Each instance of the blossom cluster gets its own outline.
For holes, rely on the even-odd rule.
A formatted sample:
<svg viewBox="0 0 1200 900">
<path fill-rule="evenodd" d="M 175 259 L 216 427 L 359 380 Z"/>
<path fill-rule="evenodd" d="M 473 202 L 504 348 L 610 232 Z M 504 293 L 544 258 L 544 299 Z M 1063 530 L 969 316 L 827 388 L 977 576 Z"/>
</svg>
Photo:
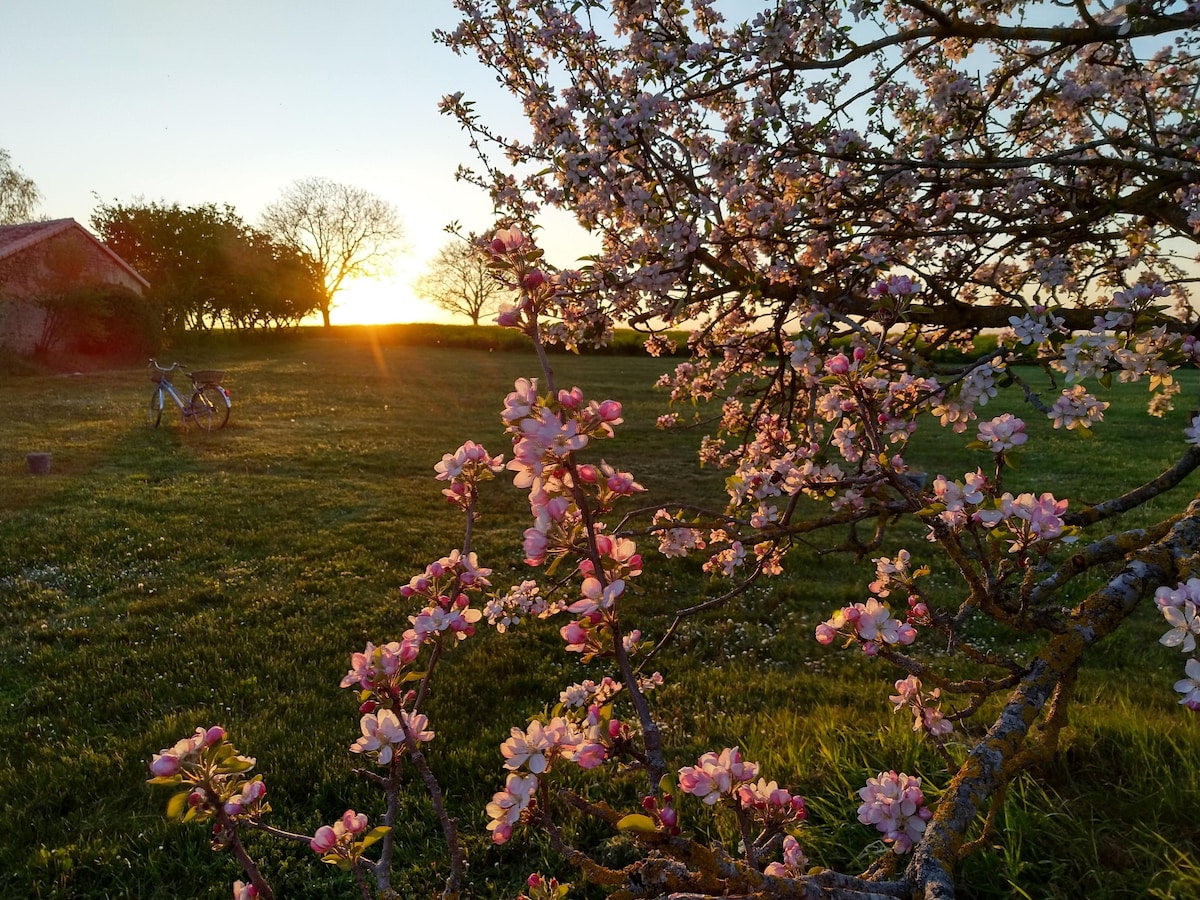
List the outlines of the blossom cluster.
<svg viewBox="0 0 1200 900">
<path fill-rule="evenodd" d="M 435 733 L 428 729 L 428 718 L 423 714 L 401 709 L 399 714 L 390 709 L 383 708 L 376 713 L 365 713 L 360 720 L 361 735 L 349 748 L 353 753 L 374 755 L 378 765 L 385 766 L 391 762 L 397 749 L 407 746 L 414 747 L 435 737 Z"/>
<path fill-rule="evenodd" d="M 553 877 L 548 878 L 536 872 L 529 875 L 526 881 L 527 893 L 520 894 L 515 900 L 561 900 L 568 894 L 569 884 L 561 884 Z"/>
<path fill-rule="evenodd" d="M 478 483 L 490 479 L 503 470 L 503 456 L 491 456 L 484 447 L 468 440 L 452 454 L 444 454 L 442 460 L 435 465 L 436 479 L 450 482 L 442 492 L 449 502 L 465 509 L 477 499 Z"/>
<path fill-rule="evenodd" d="M 1052 494 L 1045 492 L 1038 497 L 1031 493 L 1013 494 L 1007 492 L 996 501 L 995 509 L 979 509 L 975 515 L 976 519 L 990 528 L 1001 526 L 1001 534 L 1006 533 L 1011 540 L 1008 550 L 1015 553 L 1032 549 L 1036 546 L 1045 549 L 1046 544 L 1053 541 L 1072 542 L 1076 539 L 1076 531 L 1066 525 L 1062 517 L 1068 507 L 1069 501 L 1056 499 Z"/>
<path fill-rule="evenodd" d="M 527 730 L 512 727 L 509 738 L 500 746 L 505 768 L 515 771 L 523 767 L 536 776 L 548 771 L 556 757 L 573 762 L 585 769 L 594 768 L 604 761 L 608 750 L 601 739 L 601 727 L 605 728 L 611 736 L 619 731 L 620 723 L 614 718 L 603 724 L 598 707 L 592 706 L 587 713 L 586 725 L 582 730 L 572 719 L 565 716 L 556 716 L 544 724 L 537 720 L 532 721 Z"/>
<path fill-rule="evenodd" d="M 325 825 L 319 827 L 310 841 L 310 848 L 319 855 L 324 856 L 328 855 L 347 856 L 357 836 L 365 832 L 369 826 L 368 817 L 351 809 L 347 809 L 339 820 L 331 826 Z"/>
<path fill-rule="evenodd" d="M 978 427 L 978 440 L 993 453 L 1003 453 L 1025 444 L 1028 438 L 1025 432 L 1025 422 L 1009 413 L 1005 413 L 986 422 L 980 423 Z"/>
<path fill-rule="evenodd" d="M 495 793 L 485 809 L 490 819 L 487 827 L 495 843 L 505 843 L 511 836 L 513 827 L 532 802 L 541 778 L 546 776 L 557 760 L 570 762 L 586 770 L 596 768 L 608 758 L 615 743 L 630 738 L 629 728 L 596 703 L 591 703 L 582 713 L 554 716 L 546 724 L 534 718 L 526 730 L 514 727 L 500 748 L 505 768 L 509 770 L 504 789 Z"/>
<path fill-rule="evenodd" d="M 492 834 L 493 842 L 499 844 L 505 843 L 511 838 L 514 826 L 520 821 L 523 814 L 531 805 L 539 782 L 537 775 L 512 772 L 507 776 L 504 788 L 494 794 L 492 799 L 486 806 L 486 814 L 491 818 L 486 827 Z"/>
<path fill-rule="evenodd" d="M 873 597 L 862 603 L 855 603 L 842 608 L 816 628 L 816 640 L 823 645 L 831 645 L 839 634 L 846 636 L 849 643 L 859 642 L 864 653 L 870 656 L 876 655 L 883 646 L 909 645 L 916 639 L 916 631 L 911 624 L 899 620 L 893 617 L 889 608 Z"/>
<path fill-rule="evenodd" d="M 783 860 L 769 863 L 764 870 L 765 874 L 776 877 L 797 878 L 805 874 L 808 859 L 796 838 L 790 834 L 786 834 L 783 840 Z"/>
<path fill-rule="evenodd" d="M 1182 652 L 1194 654 L 1200 634 L 1200 578 L 1191 578 L 1173 588 L 1166 586 L 1159 587 L 1155 593 L 1155 602 L 1170 628 L 1160 639 L 1160 643 L 1168 647 L 1179 647 Z M 1183 695 L 1179 703 L 1194 711 L 1200 711 L 1200 659 L 1194 657 L 1185 663 L 1185 677 L 1175 683 L 1174 689 Z"/>
<path fill-rule="evenodd" d="M 857 792 L 862 802 L 858 809 L 858 819 L 861 823 L 874 826 L 883 836 L 884 842 L 892 845 L 892 850 L 897 854 L 907 853 L 921 837 L 933 812 L 925 805 L 920 778 L 893 771 L 879 772 L 875 777 L 868 778 L 867 784 Z"/>
<path fill-rule="evenodd" d="M 255 766 L 255 759 L 241 755 L 228 739 L 225 728 L 215 725 L 208 728 L 198 727 L 192 735 L 153 755 L 149 768 L 152 776 L 149 780 L 152 784 L 181 786 L 185 789 L 174 796 L 168 805 L 168 815 L 188 821 L 216 818 L 219 823 L 215 839 L 218 844 L 225 842 L 229 822 L 239 818 L 256 819 L 270 810 L 265 800 L 267 789 L 260 776 L 247 777 L 247 773 Z"/>
<path fill-rule="evenodd" d="M 924 732 L 936 739 L 940 739 L 953 731 L 953 724 L 943 716 L 940 705 L 941 691 L 936 687 L 932 692 L 922 693 L 922 681 L 914 675 L 895 681 L 896 694 L 889 697 L 894 706 L 894 713 L 904 708 L 909 708 L 915 717 L 911 730 Z"/>
<path fill-rule="evenodd" d="M 685 766 L 679 770 L 678 779 L 680 790 L 695 796 L 708 805 L 713 805 L 723 799 L 733 799 L 739 796 L 740 788 L 758 778 L 759 768 L 758 763 L 743 761 L 738 748 L 734 747 L 717 752 L 708 752 L 700 757 L 695 766 Z"/>
</svg>

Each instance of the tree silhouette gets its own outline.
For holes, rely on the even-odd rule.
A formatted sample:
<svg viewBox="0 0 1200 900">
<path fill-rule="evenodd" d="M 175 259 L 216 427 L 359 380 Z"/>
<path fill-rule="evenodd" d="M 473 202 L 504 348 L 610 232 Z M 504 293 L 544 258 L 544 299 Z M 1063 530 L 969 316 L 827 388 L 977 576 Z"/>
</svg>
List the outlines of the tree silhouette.
<svg viewBox="0 0 1200 900">
<path fill-rule="evenodd" d="M 279 198 L 265 209 L 261 218 L 261 228 L 277 240 L 314 259 L 324 290 L 320 308 L 324 325 L 328 328 L 336 294 L 344 287 L 348 278 L 375 276 L 384 272 L 404 233 L 397 210 L 383 199 L 365 190 L 318 177 L 311 177 L 296 181 L 284 190 Z"/>
<path fill-rule="evenodd" d="M 0 225 L 13 224 L 30 221 L 34 217 L 40 198 L 40 193 L 34 182 L 12 165 L 10 155 L 6 149 L 0 148 Z"/>
<path fill-rule="evenodd" d="M 468 239 L 454 238 L 445 244 L 429 264 L 428 271 L 413 284 L 415 293 L 449 312 L 466 316 L 477 326 L 482 317 L 497 308 L 500 298 L 509 296 L 509 288 L 504 282 L 496 278 L 490 265 L 490 254 Z"/>
</svg>

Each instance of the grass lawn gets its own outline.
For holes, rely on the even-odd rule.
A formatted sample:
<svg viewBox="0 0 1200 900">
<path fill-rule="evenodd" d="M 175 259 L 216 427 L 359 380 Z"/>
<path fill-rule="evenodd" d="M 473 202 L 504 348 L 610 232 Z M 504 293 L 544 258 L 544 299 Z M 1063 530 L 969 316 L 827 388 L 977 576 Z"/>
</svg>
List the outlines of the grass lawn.
<svg viewBox="0 0 1200 900">
<path fill-rule="evenodd" d="M 412 613 L 396 592 L 411 576 L 461 543 L 461 522 L 441 496 L 432 465 L 468 438 L 509 455 L 498 413 L 515 377 L 537 375 L 532 354 L 371 341 L 369 330 L 195 344 L 179 357 L 197 367 L 224 367 L 235 406 L 227 429 L 213 433 L 144 424 L 150 383 L 141 367 L 70 376 L 4 377 L 0 394 L 0 811 L 0 897 L 226 898 L 238 867 L 209 850 L 202 830 L 165 821 L 166 793 L 145 785 L 150 755 L 200 726 L 221 722 L 266 778 L 276 826 L 309 833 L 350 807 L 376 815 L 379 807 L 346 749 L 358 734 L 356 701 L 337 686 L 355 649 L 399 637 Z M 659 665 L 668 683 L 653 696 L 675 767 L 705 751 L 736 744 L 772 778 L 806 795 L 811 813 L 804 844 L 814 864 L 855 869 L 877 851 L 872 831 L 855 822 L 856 788 L 881 768 L 921 774 L 933 798 L 947 777 L 938 757 L 890 713 L 891 677 L 868 659 L 816 645 L 812 628 L 840 604 L 863 598 L 872 566 L 816 553 L 792 556 L 787 578 L 756 587 L 732 606 L 689 621 Z M 1196 774 L 1200 769 L 1200 718 L 1182 711 L 1170 686 L 1182 675 L 1182 654 L 1156 644 L 1166 625 L 1148 603 L 1128 628 L 1096 649 L 1057 760 L 1010 791 L 994 846 L 967 862 L 963 893 L 967 897 L 1200 897 Z M 483 806 L 503 781 L 498 746 L 509 730 L 555 702 L 562 686 L 599 674 L 566 657 L 554 622 L 473 637 L 444 663 L 427 712 L 437 736 L 427 750 L 470 853 L 469 890 L 477 897 L 507 897 L 533 868 L 572 878 L 536 837 L 520 834 L 502 848 L 487 841 Z M 598 454 L 636 475 L 654 504 L 684 497 L 720 507 L 722 476 L 695 463 L 696 435 L 655 430 L 666 400 L 648 387 L 672 362 L 632 356 L 554 357 L 561 386 L 580 385 L 588 398 L 623 400 L 626 423 Z M 1143 389 L 1120 386 L 1109 393 L 1116 427 L 1089 441 L 1031 421 L 1029 452 L 1009 485 L 1092 501 L 1122 492 L 1164 469 L 1180 446 L 1183 409 L 1163 420 L 1145 419 Z M 528 576 L 519 544 L 529 507 L 522 493 L 500 479 L 486 486 L 474 546 L 499 587 Z M 402 896 L 430 896 L 444 878 L 444 847 L 422 788 L 415 783 L 405 798 L 396 885 Z M 355 897 L 353 885 L 302 848 L 250 838 L 281 898 Z M 647 573 L 632 600 L 655 636 L 674 609 L 716 592 L 693 559 L 665 568 L 647 546 Z M 929 471 L 957 475 L 986 461 L 961 449 L 964 438 L 940 432 L 921 439 L 910 455 Z M 623 843 L 584 823 L 576 839 L 615 862 L 627 851 Z M 684 807 L 687 827 L 729 841 L 728 825 L 693 803 Z M 1166 515 L 1197 490 L 1195 475 L 1144 515 Z M 51 474 L 33 477 L 24 465 L 28 451 L 53 452 Z M 616 800 L 634 802 L 637 782 L 615 779 L 603 788 Z M 912 531 L 905 543 L 917 558 L 925 543 Z"/>
</svg>

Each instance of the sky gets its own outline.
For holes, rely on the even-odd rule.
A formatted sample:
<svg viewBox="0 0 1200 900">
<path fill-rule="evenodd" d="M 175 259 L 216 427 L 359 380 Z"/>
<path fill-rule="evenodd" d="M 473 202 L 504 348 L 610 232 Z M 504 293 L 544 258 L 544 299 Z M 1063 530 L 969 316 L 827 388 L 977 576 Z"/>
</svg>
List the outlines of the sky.
<svg viewBox="0 0 1200 900">
<path fill-rule="evenodd" d="M 410 286 L 448 236 L 442 229 L 455 219 L 467 229 L 483 230 L 492 223 L 490 200 L 480 189 L 454 179 L 456 167 L 474 162 L 464 133 L 436 108 L 442 95 L 462 90 L 509 133 L 522 134 L 518 105 L 475 60 L 458 57 L 430 37 L 435 28 L 452 28 L 457 19 L 449 0 L 103 0 L 0 0 L 0 142 L 17 168 L 39 186 L 42 218 L 72 218 L 85 225 L 98 202 L 162 201 L 184 205 L 229 204 L 251 225 L 293 180 L 317 176 L 363 188 L 394 204 L 404 222 L 407 251 L 396 257 L 388 280 L 353 283 L 335 302 L 333 324 L 418 321 L 460 321 L 412 296 Z M 565 267 L 586 251 L 577 233 L 556 243 L 550 228 L 544 234 L 548 258 Z"/>
</svg>

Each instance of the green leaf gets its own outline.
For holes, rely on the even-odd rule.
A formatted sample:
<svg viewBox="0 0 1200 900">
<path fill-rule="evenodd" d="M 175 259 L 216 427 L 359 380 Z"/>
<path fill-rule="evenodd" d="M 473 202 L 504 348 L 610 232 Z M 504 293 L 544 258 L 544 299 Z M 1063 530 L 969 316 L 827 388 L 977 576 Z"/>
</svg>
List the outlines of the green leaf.
<svg viewBox="0 0 1200 900">
<path fill-rule="evenodd" d="M 629 814 L 620 819 L 617 824 L 617 829 L 621 831 L 631 831 L 637 833 L 644 833 L 648 834 L 657 832 L 657 827 L 653 819 L 643 814 Z"/>
<path fill-rule="evenodd" d="M 384 838 L 391 830 L 391 826 L 378 826 L 365 834 L 360 843 L 364 849 Z"/>
<path fill-rule="evenodd" d="M 169 818 L 176 819 L 182 818 L 185 813 L 189 810 L 188 802 L 188 798 L 191 793 L 190 789 L 175 793 L 168 802 L 167 806 L 166 813 Z"/>
</svg>

